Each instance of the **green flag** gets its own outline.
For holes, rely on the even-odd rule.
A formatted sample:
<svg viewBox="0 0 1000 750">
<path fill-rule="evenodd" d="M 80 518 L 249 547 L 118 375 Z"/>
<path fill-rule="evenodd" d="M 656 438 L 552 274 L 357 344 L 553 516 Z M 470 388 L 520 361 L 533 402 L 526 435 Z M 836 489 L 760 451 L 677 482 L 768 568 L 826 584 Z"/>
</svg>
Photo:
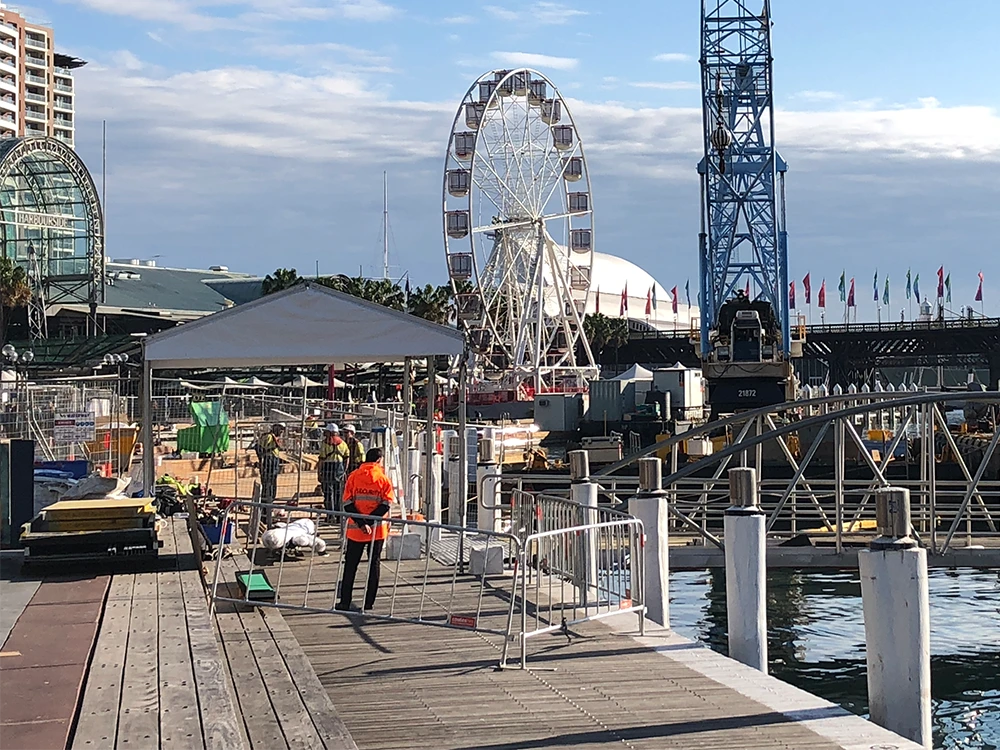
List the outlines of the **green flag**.
<svg viewBox="0 0 1000 750">
<path fill-rule="evenodd" d="M 907 301 L 911 299 L 912 284 L 911 283 L 911 272 L 909 268 L 906 277 L 906 288 L 905 292 Z"/>
<path fill-rule="evenodd" d="M 846 294 L 845 273 L 847 272 L 843 272 L 840 278 L 839 287 L 840 301 L 845 303 L 846 299 Z"/>
<path fill-rule="evenodd" d="M 945 278 L 946 298 L 946 303 L 951 303 L 952 299 L 951 283 L 950 278 L 950 271 Z"/>
</svg>

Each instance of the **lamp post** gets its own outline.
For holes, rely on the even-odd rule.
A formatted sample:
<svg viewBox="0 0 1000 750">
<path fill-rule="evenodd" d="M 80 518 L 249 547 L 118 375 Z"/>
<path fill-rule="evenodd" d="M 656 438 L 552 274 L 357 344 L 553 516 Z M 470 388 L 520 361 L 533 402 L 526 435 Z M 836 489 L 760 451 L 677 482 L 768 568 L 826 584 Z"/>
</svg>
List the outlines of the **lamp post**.
<svg viewBox="0 0 1000 750">
<path fill-rule="evenodd" d="M 34 354 L 30 349 L 20 352 L 9 342 L 0 349 L 0 356 L 8 365 L 13 367 L 15 372 L 15 386 L 14 390 L 16 403 L 15 420 L 15 429 L 20 437 L 25 437 L 22 433 L 23 412 L 27 405 L 27 369 L 34 359 Z"/>
<path fill-rule="evenodd" d="M 128 360 L 128 353 L 104 354 L 102 365 L 114 366 L 116 375 L 115 382 L 115 394 L 113 410 L 113 422 L 109 427 L 110 434 L 114 436 L 114 448 L 110 451 L 109 460 L 113 454 L 115 458 L 114 462 L 116 474 L 120 476 L 123 470 L 120 451 L 121 427 L 122 374 L 124 366 Z"/>
</svg>

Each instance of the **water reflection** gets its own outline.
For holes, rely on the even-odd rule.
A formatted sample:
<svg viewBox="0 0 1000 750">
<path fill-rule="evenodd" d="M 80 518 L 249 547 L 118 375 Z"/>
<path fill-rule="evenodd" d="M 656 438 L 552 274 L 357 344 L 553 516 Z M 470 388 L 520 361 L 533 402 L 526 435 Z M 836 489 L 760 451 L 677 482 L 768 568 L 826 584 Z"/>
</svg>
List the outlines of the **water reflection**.
<svg viewBox="0 0 1000 750">
<path fill-rule="evenodd" d="M 993 571 L 934 569 L 930 575 L 932 697 L 934 701 L 935 747 L 1000 750 L 1000 576 Z M 867 712 L 867 691 L 860 583 L 857 571 L 821 572 L 774 570 L 768 573 L 768 631 L 770 671 L 773 675 L 863 715 Z M 671 573 L 671 623 L 678 632 L 706 643 L 716 650 L 727 654 L 724 570 Z"/>
</svg>

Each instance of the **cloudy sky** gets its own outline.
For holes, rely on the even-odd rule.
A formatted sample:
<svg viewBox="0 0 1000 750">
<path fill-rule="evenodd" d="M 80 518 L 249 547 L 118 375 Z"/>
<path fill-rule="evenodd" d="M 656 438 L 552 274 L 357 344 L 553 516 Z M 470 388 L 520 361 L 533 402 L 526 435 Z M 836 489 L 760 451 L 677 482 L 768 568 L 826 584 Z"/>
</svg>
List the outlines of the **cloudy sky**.
<svg viewBox="0 0 1000 750">
<path fill-rule="evenodd" d="M 389 171 L 392 271 L 421 283 L 446 281 L 441 232 L 441 173 L 451 120 L 467 87 L 487 69 L 528 64 L 547 74 L 567 98 L 585 145 L 592 180 L 597 249 L 626 257 L 648 269 L 666 288 L 696 279 L 701 121 L 698 85 L 699 3 L 695 0 L 534 2 L 406 0 L 36 0 L 20 9 L 31 19 L 53 24 L 59 49 L 90 61 L 78 74 L 78 149 L 99 180 L 102 119 L 108 130 L 108 248 L 112 257 L 156 257 L 164 266 L 201 267 L 217 264 L 262 275 L 281 265 L 308 272 L 381 273 L 381 171 Z M 773 0 L 777 144 L 787 163 L 790 275 L 827 281 L 833 317 L 837 317 L 836 284 L 842 271 L 857 278 L 860 318 L 873 318 L 872 273 L 890 277 L 893 317 L 906 305 L 903 292 L 907 268 L 921 275 L 921 291 L 933 293 L 940 264 L 952 273 L 955 311 L 972 302 L 979 270 L 986 275 L 986 313 L 1000 314 L 1000 119 L 994 53 L 999 27 L 994 0 L 972 0 L 944 5 L 923 0 Z"/>
</svg>

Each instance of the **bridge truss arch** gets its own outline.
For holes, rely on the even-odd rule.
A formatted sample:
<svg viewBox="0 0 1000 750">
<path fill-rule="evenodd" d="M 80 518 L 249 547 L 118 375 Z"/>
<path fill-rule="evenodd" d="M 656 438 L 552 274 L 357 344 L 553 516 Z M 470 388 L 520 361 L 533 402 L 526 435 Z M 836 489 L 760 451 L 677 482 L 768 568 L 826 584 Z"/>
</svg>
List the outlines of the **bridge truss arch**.
<svg viewBox="0 0 1000 750">
<path fill-rule="evenodd" d="M 882 486 L 904 486 L 911 491 L 914 535 L 932 554 L 962 554 L 955 541 L 965 537 L 967 548 L 1000 548 L 1000 431 L 997 427 L 1000 410 L 1000 392 L 915 392 L 842 394 L 792 402 L 733 415 L 667 438 L 595 473 L 595 480 L 608 487 L 619 471 L 644 456 L 669 452 L 663 485 L 677 527 L 701 536 L 705 544 L 721 548 L 722 515 L 729 502 L 727 469 L 733 466 L 756 466 L 762 506 L 767 513 L 767 529 L 771 535 L 787 542 L 811 526 L 840 552 L 874 534 L 874 491 Z M 953 435 L 948 425 L 948 405 L 961 402 L 992 424 L 992 432 L 979 435 Z M 702 459 L 679 465 L 678 455 L 691 440 L 706 440 L 725 434 L 725 445 Z"/>
<path fill-rule="evenodd" d="M 47 338 L 46 320 L 53 307 L 63 305 L 83 305 L 87 307 L 89 332 L 97 333 L 96 309 L 103 302 L 105 252 L 104 217 L 96 185 L 84 162 L 69 146 L 52 137 L 25 137 L 0 140 L 0 255 L 26 268 L 32 287 L 32 300 L 29 310 L 29 326 L 32 339 Z"/>
</svg>

